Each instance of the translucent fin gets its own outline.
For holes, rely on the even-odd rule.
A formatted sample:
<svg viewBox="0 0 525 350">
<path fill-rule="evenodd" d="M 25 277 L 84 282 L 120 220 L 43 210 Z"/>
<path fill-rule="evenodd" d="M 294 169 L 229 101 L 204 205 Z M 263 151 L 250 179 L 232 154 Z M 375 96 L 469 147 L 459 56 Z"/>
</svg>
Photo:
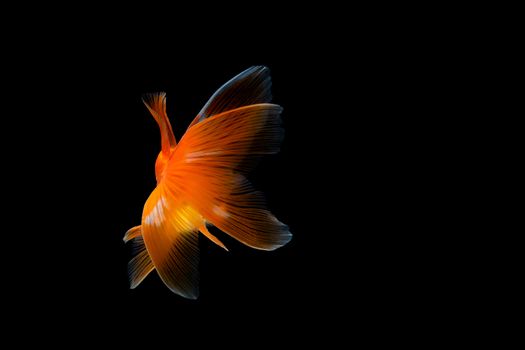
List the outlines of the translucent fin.
<svg viewBox="0 0 525 350">
<path fill-rule="evenodd" d="M 176 140 L 172 130 L 172 128 L 166 113 L 166 96 L 165 92 L 160 92 L 156 93 L 147 94 L 143 96 L 143 101 L 146 106 L 154 118 L 157 122 L 159 126 L 161 134 L 161 142 L 162 152 L 166 155 L 170 154 L 170 150 L 176 146 Z"/>
<path fill-rule="evenodd" d="M 199 228 L 199 231 L 217 245 L 226 250 L 227 252 L 228 250 L 224 244 L 216 237 L 208 231 L 207 227 L 204 225 Z"/>
<path fill-rule="evenodd" d="M 188 170 L 197 171 L 198 167 L 203 166 L 213 172 L 224 172 L 226 168 L 231 171 L 245 171 L 250 169 L 249 159 L 256 159 L 262 155 L 278 153 L 283 136 L 280 115 L 282 110 L 280 106 L 272 104 L 257 104 L 239 108 L 213 116 L 198 124 L 187 131 L 173 155 L 167 171 L 172 173 L 178 171 L 174 168 L 187 165 Z"/>
<path fill-rule="evenodd" d="M 139 225 L 128 230 L 125 234 L 123 238 L 124 243 L 125 242 L 129 242 L 128 241 L 142 235 L 141 230 L 141 226 Z"/>
<path fill-rule="evenodd" d="M 231 185 L 222 190 L 218 190 L 215 194 L 216 202 L 216 206 L 202 209 L 202 215 L 219 229 L 241 242 L 253 248 L 264 250 L 273 250 L 283 246 L 289 242 L 292 238 L 292 234 L 288 231 L 288 226 L 282 223 L 265 208 L 265 203 L 264 198 L 261 192 L 254 191 L 248 181 L 238 176 Z"/>
<path fill-rule="evenodd" d="M 174 201 L 172 196 L 168 196 L 162 184 L 152 192 L 145 205 L 142 222 L 142 230 L 144 239 L 148 252 L 159 275 L 168 288 L 181 296 L 195 300 L 198 296 L 198 264 L 199 258 L 198 235 L 197 227 L 201 226 L 203 219 L 190 207 Z"/>
<path fill-rule="evenodd" d="M 282 135 L 279 118 L 281 107 L 271 104 L 259 104 L 239 108 L 209 118 L 189 129 L 179 144 L 166 168 L 166 174 L 163 182 L 175 198 L 182 198 L 200 213 L 204 219 L 248 246 L 259 249 L 272 250 L 282 246 L 291 240 L 291 234 L 286 225 L 277 220 L 265 207 L 262 195 L 254 191 L 246 180 L 237 172 L 245 170 L 246 158 L 258 155 L 274 153 L 278 150 Z"/>
<path fill-rule="evenodd" d="M 144 243 L 142 236 L 136 236 L 132 241 L 133 247 L 134 245 L 135 257 L 128 263 L 128 268 L 130 283 L 130 288 L 133 289 L 137 287 L 144 279 L 154 268 L 154 266 L 149 256 Z"/>
<path fill-rule="evenodd" d="M 190 127 L 208 118 L 226 111 L 249 105 L 271 102 L 271 76 L 268 68 L 264 66 L 253 66 L 242 72 L 230 80 L 215 92 L 191 123 Z"/>
</svg>

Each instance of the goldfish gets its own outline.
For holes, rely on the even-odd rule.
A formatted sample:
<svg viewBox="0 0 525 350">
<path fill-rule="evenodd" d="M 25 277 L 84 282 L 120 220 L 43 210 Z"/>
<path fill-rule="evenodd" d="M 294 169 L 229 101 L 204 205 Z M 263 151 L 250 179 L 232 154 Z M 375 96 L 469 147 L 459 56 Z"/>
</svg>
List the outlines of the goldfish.
<svg viewBox="0 0 525 350">
<path fill-rule="evenodd" d="M 278 153 L 283 136 L 281 117 L 282 107 L 271 103 L 271 76 L 268 68 L 264 66 L 254 66 L 238 74 L 219 88 L 211 97 L 190 124 L 178 143 L 175 137 L 166 110 L 166 93 L 162 92 L 145 95 L 142 100 L 160 128 L 161 148 L 155 163 L 155 175 L 157 184 L 144 205 L 141 224 L 128 230 L 122 240 L 134 242 L 135 254 L 128 264 L 130 288 L 134 289 L 155 269 L 163 282 L 172 292 L 189 299 L 197 299 L 199 295 L 199 233 L 227 251 L 227 247 L 209 231 L 208 227 L 215 227 L 248 247 L 261 250 L 272 251 L 285 245 L 293 238 L 288 226 L 279 221 L 266 207 L 262 193 L 255 190 L 246 177 L 258 158 L 265 155 Z"/>
</svg>

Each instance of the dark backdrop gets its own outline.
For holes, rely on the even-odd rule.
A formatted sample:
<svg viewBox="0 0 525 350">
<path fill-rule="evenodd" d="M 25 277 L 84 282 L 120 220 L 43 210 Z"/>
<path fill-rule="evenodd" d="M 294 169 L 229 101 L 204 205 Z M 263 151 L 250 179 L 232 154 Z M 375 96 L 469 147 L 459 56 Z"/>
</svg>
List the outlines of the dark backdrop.
<svg viewBox="0 0 525 350">
<path fill-rule="evenodd" d="M 207 55 L 174 53 L 133 56 L 141 47 L 130 47 L 104 56 L 99 49 L 91 62 L 71 60 L 58 69 L 39 69 L 31 81 L 30 91 L 37 96 L 40 119 L 35 116 L 32 131 L 40 146 L 30 174 L 37 178 L 33 188 L 38 198 L 42 237 L 38 244 L 30 247 L 32 253 L 28 269 L 32 274 L 31 280 L 19 279 L 42 289 L 32 302 L 46 314 L 52 310 L 71 320 L 94 315 L 103 323 L 108 320 L 120 325 L 136 318 L 152 320 L 161 316 L 172 317 L 174 324 L 185 323 L 189 317 L 204 320 L 226 313 L 258 318 L 268 315 L 284 325 L 302 313 L 321 310 L 341 293 L 340 277 L 333 274 L 339 267 L 331 262 L 344 257 L 331 254 L 334 245 L 340 245 L 349 233 L 345 224 L 350 218 L 341 216 L 341 208 L 348 206 L 347 183 L 341 181 L 352 171 L 341 164 L 351 162 L 351 156 L 340 151 L 349 140 L 327 135 L 342 111 L 334 106 L 346 106 L 350 102 L 336 99 L 333 76 L 340 74 L 341 67 L 318 67 L 300 53 L 284 55 L 280 52 L 234 52 Z M 160 148 L 159 128 L 140 100 L 143 93 L 166 91 L 168 112 L 176 137 L 180 138 L 192 119 L 215 90 L 232 77 L 252 65 L 267 65 L 272 71 L 274 102 L 284 107 L 282 116 L 285 136 L 280 153 L 263 159 L 249 177 L 256 187 L 264 192 L 270 210 L 289 227 L 295 237 L 288 245 L 274 252 L 262 252 L 248 248 L 224 235 L 219 236 L 230 249 L 229 254 L 201 237 L 200 296 L 196 301 L 187 300 L 169 291 L 154 272 L 135 290 L 128 289 L 127 264 L 132 256 L 130 247 L 121 240 L 127 229 L 139 224 L 144 203 L 155 186 L 154 163 Z M 328 198 L 333 194 L 340 196 L 340 202 Z"/>
<path fill-rule="evenodd" d="M 180 332 L 205 325 L 246 330 L 249 335 L 269 339 L 264 335 L 315 332 L 318 326 L 329 325 L 334 331 L 347 328 L 370 330 L 369 325 L 394 318 L 398 309 L 405 260 L 399 249 L 400 231 L 384 228 L 393 225 L 393 219 L 380 213 L 382 207 L 399 205 L 387 200 L 397 165 L 387 160 L 390 150 L 380 138 L 390 132 L 393 118 L 383 112 L 392 108 L 392 101 L 382 98 L 382 92 L 393 87 L 381 52 L 372 51 L 355 35 L 339 42 L 317 39 L 300 43 L 289 37 L 279 39 L 280 46 L 227 47 L 220 50 L 164 50 L 150 43 L 120 41 L 74 45 L 62 55 L 54 55 L 51 64 L 38 61 L 20 74 L 17 82 L 25 91 L 16 107 L 31 109 L 27 118 L 15 118 L 24 132 L 22 146 L 32 156 L 21 160 L 28 169 L 20 172 L 30 180 L 14 190 L 30 193 L 31 201 L 19 194 L 19 208 L 28 208 L 33 215 L 19 218 L 24 234 L 13 236 L 25 250 L 22 258 L 15 250 L 16 268 L 9 271 L 15 277 L 9 286 L 16 295 L 29 295 L 19 306 L 25 312 L 15 314 L 24 322 L 60 324 L 82 333 L 103 330 L 111 333 L 123 327 L 138 337 L 147 330 L 135 331 L 137 322 L 154 332 L 176 329 Z M 127 268 L 132 250 L 121 241 L 126 229 L 139 224 L 143 205 L 155 186 L 154 163 L 160 147 L 158 127 L 140 100 L 145 92 L 167 91 L 167 111 L 178 139 L 210 95 L 226 81 L 251 65 L 267 65 L 272 71 L 274 102 L 283 106 L 284 141 L 279 154 L 265 157 L 249 177 L 257 189 L 264 191 L 269 208 L 295 235 L 288 245 L 272 253 L 253 250 L 224 235 L 219 236 L 230 249 L 228 253 L 201 237 L 200 296 L 195 302 L 170 293 L 153 271 L 137 289 L 129 290 Z"/>
</svg>

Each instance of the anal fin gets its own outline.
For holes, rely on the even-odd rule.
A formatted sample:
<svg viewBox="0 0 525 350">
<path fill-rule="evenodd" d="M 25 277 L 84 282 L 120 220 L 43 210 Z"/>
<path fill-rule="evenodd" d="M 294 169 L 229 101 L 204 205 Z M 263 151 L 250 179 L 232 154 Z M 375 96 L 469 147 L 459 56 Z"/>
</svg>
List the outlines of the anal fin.
<svg viewBox="0 0 525 350">
<path fill-rule="evenodd" d="M 216 237 L 210 233 L 206 227 L 206 225 L 205 224 L 200 227 L 199 226 L 199 231 L 209 239 L 213 242 L 227 251 L 229 251 L 228 250 L 224 244 Z"/>
</svg>

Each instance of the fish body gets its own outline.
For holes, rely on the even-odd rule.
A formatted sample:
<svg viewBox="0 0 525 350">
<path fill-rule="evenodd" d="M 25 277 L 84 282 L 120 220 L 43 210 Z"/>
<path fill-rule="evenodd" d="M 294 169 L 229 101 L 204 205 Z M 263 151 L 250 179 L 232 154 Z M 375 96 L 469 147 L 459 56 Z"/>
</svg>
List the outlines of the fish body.
<svg viewBox="0 0 525 350">
<path fill-rule="evenodd" d="M 226 246 L 206 228 L 212 225 L 251 248 L 273 251 L 291 241 L 292 236 L 287 227 L 267 210 L 261 193 L 254 190 L 245 176 L 258 158 L 264 155 L 278 152 L 283 133 L 280 123 L 281 107 L 271 103 L 271 81 L 269 71 L 265 66 L 254 66 L 241 73 L 222 86 L 210 99 L 196 116 L 179 142 L 175 139 L 166 111 L 166 93 L 148 94 L 143 101 L 159 125 L 161 136 L 161 150 L 155 162 L 155 173 L 157 185 L 145 203 L 140 226 L 133 227 L 124 235 L 124 242 L 134 242 L 136 254 L 129 264 L 130 286 L 135 289 L 151 271 L 156 270 L 167 287 L 177 294 L 190 299 L 197 299 L 199 291 L 198 284 L 199 278 L 198 269 L 199 253 L 198 236 L 199 232 L 221 247 L 227 250 Z"/>
</svg>

